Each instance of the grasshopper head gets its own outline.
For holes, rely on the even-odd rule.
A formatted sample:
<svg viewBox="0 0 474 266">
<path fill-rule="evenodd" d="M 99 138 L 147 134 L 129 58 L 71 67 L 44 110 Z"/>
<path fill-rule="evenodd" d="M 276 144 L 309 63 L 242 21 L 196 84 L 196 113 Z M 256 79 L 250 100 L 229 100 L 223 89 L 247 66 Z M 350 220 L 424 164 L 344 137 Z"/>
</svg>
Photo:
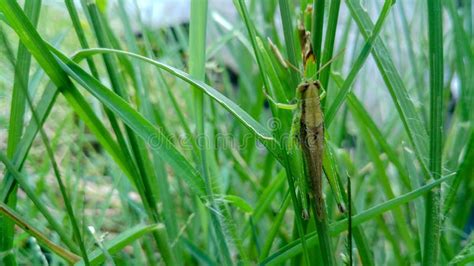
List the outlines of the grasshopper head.
<svg viewBox="0 0 474 266">
<path fill-rule="evenodd" d="M 314 81 L 306 81 L 300 84 L 298 88 L 298 92 L 300 96 L 299 96 L 303 101 L 313 99 L 319 99 L 321 90 L 321 86 L 318 80 Z"/>
<path fill-rule="evenodd" d="M 321 89 L 321 85 L 318 79 L 314 81 L 306 81 L 300 84 L 298 88 L 298 91 L 303 94 L 307 92 L 307 91 L 311 89 L 312 90 L 317 90 L 318 95 L 319 94 Z"/>
</svg>

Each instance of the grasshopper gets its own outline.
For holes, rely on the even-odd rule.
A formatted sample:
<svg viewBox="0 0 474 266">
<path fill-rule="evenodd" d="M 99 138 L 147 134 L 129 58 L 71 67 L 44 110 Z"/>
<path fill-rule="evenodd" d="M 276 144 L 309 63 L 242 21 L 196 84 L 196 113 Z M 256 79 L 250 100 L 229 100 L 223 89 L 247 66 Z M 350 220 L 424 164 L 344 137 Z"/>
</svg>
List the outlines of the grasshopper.
<svg viewBox="0 0 474 266">
<path fill-rule="evenodd" d="M 294 110 L 294 112 L 288 144 L 288 152 L 296 157 L 300 148 L 302 152 L 306 180 L 299 180 L 298 185 L 300 199 L 303 211 L 302 216 L 305 220 L 309 219 L 307 195 L 312 202 L 318 221 L 324 219 L 324 206 L 325 206 L 322 188 L 322 173 L 324 141 L 324 116 L 320 104 L 320 99 L 324 97 L 325 93 L 319 81 L 310 75 L 316 72 L 316 65 L 314 56 L 311 45 L 309 32 L 300 25 L 300 41 L 302 48 L 303 66 L 304 64 L 303 80 L 298 86 L 296 90 L 296 105 L 277 103 L 267 95 L 270 101 L 280 109 Z M 320 70 L 326 66 L 322 66 Z"/>
<path fill-rule="evenodd" d="M 315 200 L 316 212 L 318 219 L 322 219 L 324 205 L 324 201 L 322 193 L 322 168 L 324 137 L 324 132 L 323 115 L 320 106 L 320 99 L 319 94 L 321 87 L 318 81 L 306 81 L 298 86 L 298 93 L 301 97 L 299 103 L 300 107 L 294 118 L 295 131 L 299 131 L 298 139 L 303 152 L 308 176 L 308 182 L 310 190 L 309 197 Z"/>
<path fill-rule="evenodd" d="M 319 220 L 323 219 L 324 211 L 324 201 L 322 189 L 322 166 L 324 138 L 324 120 L 320 105 L 320 96 L 321 86 L 318 80 L 314 80 L 310 78 L 301 83 L 297 88 L 296 95 L 298 101 L 296 110 L 292 124 L 292 134 L 297 136 L 292 138 L 298 140 L 303 153 L 307 179 L 306 181 L 309 186 L 309 197 L 313 202 L 316 211 L 316 215 Z M 305 31 L 304 28 L 300 27 L 300 39 L 302 46 L 303 62 L 305 75 L 309 74 L 315 67 L 315 59 L 312 51 L 309 32 Z M 307 214 L 302 215 L 307 217 Z"/>
</svg>

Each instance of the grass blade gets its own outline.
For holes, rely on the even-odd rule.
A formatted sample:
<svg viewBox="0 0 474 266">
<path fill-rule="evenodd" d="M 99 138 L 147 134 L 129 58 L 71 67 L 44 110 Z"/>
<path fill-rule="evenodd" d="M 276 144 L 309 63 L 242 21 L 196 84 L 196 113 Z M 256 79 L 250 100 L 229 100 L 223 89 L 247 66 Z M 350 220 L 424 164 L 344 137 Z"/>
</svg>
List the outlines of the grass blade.
<svg viewBox="0 0 474 266">
<path fill-rule="evenodd" d="M 313 50 L 314 50 L 315 56 L 318 59 L 322 58 L 321 55 L 323 35 L 324 24 L 325 6 L 326 0 L 314 0 L 313 3 L 313 9 L 311 29 Z M 319 68 L 321 62 L 316 62 Z"/>
<path fill-rule="evenodd" d="M 84 50 L 77 53 L 74 57 L 74 61 L 80 61 L 81 59 L 91 55 L 102 53 L 111 53 L 120 54 L 133 57 L 154 65 L 167 72 L 200 89 L 209 96 L 219 103 L 240 121 L 245 126 L 258 137 L 260 141 L 270 149 L 274 154 L 278 155 L 276 148 L 277 143 L 269 131 L 269 130 L 264 127 L 240 107 L 215 89 L 201 81 L 195 80 L 188 74 L 180 70 L 162 63 L 143 56 L 124 51 L 111 49 L 97 48 L 91 48 L 93 49 Z"/>
<path fill-rule="evenodd" d="M 444 76 L 443 67 L 443 43 L 442 10 L 441 0 L 436 0 L 432 1 L 428 1 L 428 16 L 430 67 L 430 136 L 429 169 L 432 177 L 436 179 L 440 178 L 442 174 L 442 159 L 444 110 L 443 99 L 444 98 L 443 91 L 444 86 L 443 82 Z M 429 192 L 426 198 L 425 226 L 423 260 L 423 265 L 435 265 L 439 263 L 439 246 L 441 219 L 440 206 L 440 187 L 433 191 Z"/>
<path fill-rule="evenodd" d="M 299 65 L 297 53 L 296 53 L 293 22 L 291 15 L 292 14 L 288 0 L 279 0 L 280 12 L 281 16 L 286 47 L 288 59 L 290 63 L 294 66 L 298 66 Z M 299 82 L 298 79 L 298 72 L 294 69 L 290 69 L 290 81 L 291 79 L 290 87 L 296 88 Z"/>
<path fill-rule="evenodd" d="M 0 202 L 0 212 L 6 217 L 12 221 L 26 232 L 27 232 L 34 237 L 47 248 L 54 252 L 56 254 L 64 259 L 69 263 L 74 263 L 79 261 L 80 257 L 61 247 L 57 245 L 50 241 L 48 237 L 43 235 L 39 230 L 29 223 L 24 220 L 21 216 L 11 209 L 5 204 L 2 202 Z"/>
<path fill-rule="evenodd" d="M 325 65 L 332 59 L 333 55 L 335 38 L 337 29 L 337 25 L 339 14 L 341 0 L 332 0 L 330 6 L 328 22 L 325 39 L 324 45 L 324 49 L 322 55 L 321 61 L 321 65 Z M 322 87 L 326 89 L 326 93 L 328 91 L 329 79 L 329 75 L 331 71 L 331 63 L 321 70 L 319 81 L 320 80 Z"/>
<path fill-rule="evenodd" d="M 18 146 L 18 144 L 23 133 L 25 111 L 26 105 L 26 94 L 24 93 L 28 84 L 29 78 L 29 73 L 31 62 L 31 56 L 25 46 L 20 41 L 18 48 L 15 67 L 14 81 L 10 114 L 10 121 L 8 131 L 7 154 L 8 158 L 12 158 Z M 14 237 L 14 224 L 11 220 L 5 219 L 0 215 L 0 252 L 12 249 Z M 42 1 L 25 1 L 24 11 L 35 28 L 38 23 L 40 9 Z M 16 189 L 15 187 L 9 198 L 4 201 L 6 203 L 13 209 L 15 209 L 17 200 Z M 0 260 L 7 264 L 16 264 L 14 254 L 9 254 Z M 9 182 L 4 178 L 3 183 Z"/>
</svg>

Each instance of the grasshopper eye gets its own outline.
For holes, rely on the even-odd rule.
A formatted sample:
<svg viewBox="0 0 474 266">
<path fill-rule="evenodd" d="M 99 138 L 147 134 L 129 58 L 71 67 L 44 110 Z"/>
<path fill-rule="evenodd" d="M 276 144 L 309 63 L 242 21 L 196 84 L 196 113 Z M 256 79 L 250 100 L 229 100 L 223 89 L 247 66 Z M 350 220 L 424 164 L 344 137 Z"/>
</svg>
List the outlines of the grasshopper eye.
<svg viewBox="0 0 474 266">
<path fill-rule="evenodd" d="M 308 89 L 309 85 L 308 83 L 302 83 L 304 84 L 300 84 L 298 88 L 299 92 L 302 93 L 303 93 Z"/>
<path fill-rule="evenodd" d="M 318 81 L 320 80 L 316 80 L 314 83 L 317 89 L 320 90 L 321 90 L 321 86 L 322 87 L 320 82 Z"/>
</svg>

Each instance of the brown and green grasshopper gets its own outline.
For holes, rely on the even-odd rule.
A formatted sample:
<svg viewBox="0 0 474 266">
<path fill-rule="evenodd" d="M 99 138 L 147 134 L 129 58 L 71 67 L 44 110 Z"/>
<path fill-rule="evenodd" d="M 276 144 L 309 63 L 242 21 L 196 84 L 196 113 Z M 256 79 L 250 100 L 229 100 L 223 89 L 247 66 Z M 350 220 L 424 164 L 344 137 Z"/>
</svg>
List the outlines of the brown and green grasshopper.
<svg viewBox="0 0 474 266">
<path fill-rule="evenodd" d="M 308 176 L 309 192 L 309 197 L 315 199 L 316 207 L 316 213 L 319 219 L 321 219 L 323 214 L 324 202 L 322 192 L 322 164 L 323 156 L 324 132 L 323 115 L 320 106 L 320 99 L 319 94 L 321 87 L 318 81 L 312 82 L 305 82 L 299 85 L 298 92 L 301 96 L 300 105 L 301 105 L 299 117 L 296 117 L 299 129 L 299 134 L 298 138 L 303 152 Z"/>
<path fill-rule="evenodd" d="M 324 200 L 322 186 L 323 172 L 324 134 L 324 116 L 320 104 L 320 98 L 324 97 L 325 93 L 318 80 L 313 78 L 312 74 L 317 73 L 315 59 L 311 46 L 309 32 L 300 27 L 300 40 L 302 48 L 303 62 L 304 67 L 303 80 L 296 89 L 296 105 L 275 103 L 272 99 L 272 101 L 278 108 L 294 110 L 294 112 L 288 144 L 288 152 L 296 156 L 300 152 L 298 148 L 299 146 L 303 154 L 304 162 L 304 167 L 306 180 L 298 180 L 298 188 L 303 211 L 302 215 L 305 220 L 309 218 L 307 196 L 308 195 L 315 209 L 316 215 L 319 220 L 323 219 L 324 213 Z M 342 204 L 340 209 L 343 210 Z"/>
<path fill-rule="evenodd" d="M 322 189 L 322 168 L 324 137 L 324 130 L 323 115 L 320 105 L 320 96 L 321 86 L 319 82 L 310 78 L 303 81 L 298 87 L 296 92 L 298 104 L 293 120 L 292 129 L 292 134 L 297 134 L 295 139 L 297 139 L 303 152 L 307 175 L 307 183 L 309 187 L 308 195 L 315 205 L 317 218 L 322 220 L 324 213 L 324 201 Z M 304 70 L 305 75 L 315 68 L 315 59 L 311 47 L 309 33 L 303 29 L 300 29 L 300 36 L 302 47 Z"/>
</svg>

